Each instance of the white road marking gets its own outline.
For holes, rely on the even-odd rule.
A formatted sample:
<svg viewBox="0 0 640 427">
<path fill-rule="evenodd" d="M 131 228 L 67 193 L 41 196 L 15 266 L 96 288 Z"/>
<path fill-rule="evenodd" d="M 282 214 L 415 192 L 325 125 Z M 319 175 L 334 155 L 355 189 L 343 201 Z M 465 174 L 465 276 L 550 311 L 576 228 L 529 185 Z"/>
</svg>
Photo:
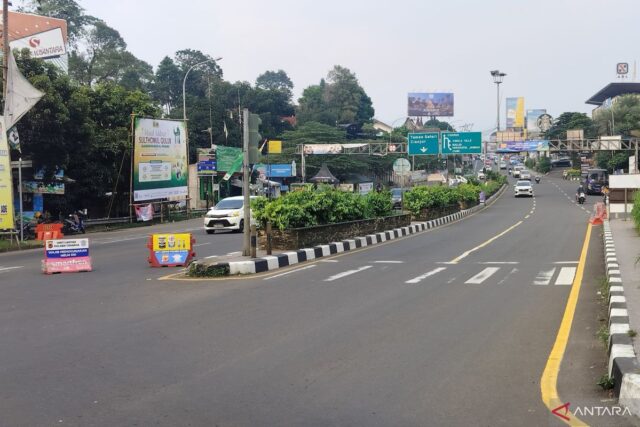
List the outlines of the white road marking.
<svg viewBox="0 0 640 427">
<path fill-rule="evenodd" d="M 121 239 L 111 240 L 104 240 L 96 241 L 95 244 L 108 244 L 124 242 L 128 241 L 144 239 L 148 239 L 150 237 L 148 236 L 140 236 L 136 237 L 133 237 Z"/>
<path fill-rule="evenodd" d="M 227 253 L 227 256 L 231 256 L 240 255 L 243 253 L 240 251 L 235 251 L 237 252 L 233 252 Z"/>
<path fill-rule="evenodd" d="M 311 264 L 301 268 L 295 269 L 282 273 L 262 279 L 266 281 L 293 273 L 312 268 L 316 267 L 316 264 Z"/>
<path fill-rule="evenodd" d="M 578 261 L 558 261 L 553 263 L 559 265 L 564 264 L 577 264 L 580 262 Z"/>
<path fill-rule="evenodd" d="M 503 279 L 498 282 L 498 284 L 502 284 L 503 283 L 513 274 L 514 274 L 519 271 L 517 268 L 513 268 Z"/>
<path fill-rule="evenodd" d="M 487 267 L 479 273 L 474 276 L 465 282 L 467 284 L 480 284 L 482 283 L 494 274 L 501 268 L 497 267 Z"/>
<path fill-rule="evenodd" d="M 326 279 L 323 281 L 329 282 L 337 280 L 342 278 L 368 269 L 372 267 L 373 266 L 367 265 L 354 270 L 350 270 L 337 274 Z"/>
<path fill-rule="evenodd" d="M 205 259 L 209 259 L 219 257 L 216 255 L 211 255 L 213 256 L 209 256 L 205 257 Z"/>
<path fill-rule="evenodd" d="M 374 261 L 374 263 L 383 264 L 401 264 L 405 262 L 403 261 L 398 261 L 384 260 L 380 260 L 378 261 Z"/>
<path fill-rule="evenodd" d="M 472 253 L 488 245 L 497 239 L 506 234 L 523 223 L 523 221 L 520 221 L 515 224 L 500 233 L 488 240 L 474 248 L 467 251 L 458 257 L 452 260 L 451 263 L 457 264 L 460 260 L 466 257 Z"/>
<path fill-rule="evenodd" d="M 562 267 L 555 282 L 555 285 L 572 285 L 576 271 L 576 267 Z"/>
<path fill-rule="evenodd" d="M 423 280 L 440 272 L 446 270 L 446 267 L 439 267 L 426 273 L 422 275 L 416 277 L 405 282 L 405 283 L 410 284 L 414 284 L 418 283 Z"/>
<path fill-rule="evenodd" d="M 206 245 L 210 245 L 212 243 L 210 242 L 206 243 L 195 244 L 194 247 L 197 247 Z"/>
<path fill-rule="evenodd" d="M 23 266 L 14 266 L 10 267 L 0 267 L 0 273 L 12 270 L 23 268 Z"/>
<path fill-rule="evenodd" d="M 320 262 L 327 263 L 337 263 L 340 261 L 336 260 L 320 260 Z"/>
<path fill-rule="evenodd" d="M 525 216 L 525 220 L 526 219 L 530 218 L 530 214 L 529 214 Z"/>
<path fill-rule="evenodd" d="M 544 270 L 539 272 L 533 283 L 535 285 L 549 285 L 550 282 L 553 277 L 554 273 L 555 275 L 556 268 L 554 267 L 553 269 L 549 270 Z"/>
<path fill-rule="evenodd" d="M 456 277 L 455 277 L 451 279 L 447 282 L 449 284 L 455 281 L 456 279 Z"/>
</svg>

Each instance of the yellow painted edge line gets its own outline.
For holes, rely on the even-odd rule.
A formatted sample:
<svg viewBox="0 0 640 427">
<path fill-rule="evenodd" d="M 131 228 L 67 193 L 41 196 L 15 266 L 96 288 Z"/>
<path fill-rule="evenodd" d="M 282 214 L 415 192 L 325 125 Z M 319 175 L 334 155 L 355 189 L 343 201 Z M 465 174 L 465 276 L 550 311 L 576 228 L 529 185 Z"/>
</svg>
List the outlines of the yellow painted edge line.
<svg viewBox="0 0 640 427">
<path fill-rule="evenodd" d="M 192 281 L 196 282 L 209 281 L 246 280 L 260 279 L 292 270 L 300 267 L 306 265 L 317 263 L 323 260 L 328 260 L 390 244 L 407 239 L 416 237 L 425 233 L 450 226 L 467 219 L 483 211 L 496 202 L 506 191 L 507 186 L 490 204 L 486 204 L 485 207 L 473 213 L 459 219 L 438 227 L 423 230 L 423 231 L 383 242 L 336 254 L 328 257 L 324 257 L 299 263 L 272 271 L 260 273 L 252 274 L 206 278 L 201 278 L 179 277 L 185 275 L 182 273 L 175 273 L 157 278 L 156 280 L 164 281 L 168 280 L 173 281 Z"/>
<path fill-rule="evenodd" d="M 550 353 L 540 381 L 541 396 L 544 403 L 550 411 L 564 404 L 559 398 L 557 390 L 557 381 L 563 357 L 567 346 L 581 288 L 592 229 L 592 225 L 588 224 L 585 238 L 579 262 L 565 310 L 556 338 L 555 342 Z M 587 424 L 575 416 L 571 415 L 569 421 L 556 417 L 567 424 L 573 426 L 587 426 Z"/>
</svg>

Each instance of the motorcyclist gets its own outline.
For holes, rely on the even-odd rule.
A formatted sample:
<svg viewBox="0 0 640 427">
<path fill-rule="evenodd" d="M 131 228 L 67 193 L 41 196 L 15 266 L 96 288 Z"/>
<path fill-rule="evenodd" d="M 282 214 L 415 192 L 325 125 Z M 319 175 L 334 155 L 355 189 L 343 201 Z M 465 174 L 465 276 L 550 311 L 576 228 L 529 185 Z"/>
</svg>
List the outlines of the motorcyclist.
<svg viewBox="0 0 640 427">
<path fill-rule="evenodd" d="M 585 192 L 582 182 L 578 188 L 577 187 L 576 194 L 576 200 L 578 200 L 581 194 L 584 194 Z"/>
</svg>

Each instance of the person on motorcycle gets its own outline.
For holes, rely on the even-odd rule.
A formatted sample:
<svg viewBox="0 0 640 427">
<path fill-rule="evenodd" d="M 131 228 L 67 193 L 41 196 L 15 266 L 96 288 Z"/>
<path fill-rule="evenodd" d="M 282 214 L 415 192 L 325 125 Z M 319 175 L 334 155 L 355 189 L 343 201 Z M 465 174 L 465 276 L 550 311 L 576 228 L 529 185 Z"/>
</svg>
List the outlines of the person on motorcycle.
<svg viewBox="0 0 640 427">
<path fill-rule="evenodd" d="M 576 200 L 578 200 L 581 194 L 584 194 L 585 192 L 584 188 L 582 184 L 581 183 L 576 192 Z"/>
<path fill-rule="evenodd" d="M 83 218 L 83 214 L 79 209 L 72 214 L 73 223 L 74 222 L 78 229 L 79 230 L 83 233 L 85 232 L 84 227 Z"/>
</svg>

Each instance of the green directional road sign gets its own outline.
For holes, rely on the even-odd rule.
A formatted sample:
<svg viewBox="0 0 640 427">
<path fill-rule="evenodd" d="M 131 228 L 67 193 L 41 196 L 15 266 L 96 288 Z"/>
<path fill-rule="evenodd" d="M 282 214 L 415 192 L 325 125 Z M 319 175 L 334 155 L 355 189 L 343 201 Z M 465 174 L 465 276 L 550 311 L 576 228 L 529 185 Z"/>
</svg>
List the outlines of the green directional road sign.
<svg viewBox="0 0 640 427">
<path fill-rule="evenodd" d="M 439 150 L 438 141 L 439 135 L 436 131 L 432 133 L 408 133 L 408 155 L 435 155 L 439 154 Z"/>
<path fill-rule="evenodd" d="M 482 153 L 482 139 L 481 132 L 442 132 L 442 143 L 441 154 L 478 154 Z"/>
</svg>

